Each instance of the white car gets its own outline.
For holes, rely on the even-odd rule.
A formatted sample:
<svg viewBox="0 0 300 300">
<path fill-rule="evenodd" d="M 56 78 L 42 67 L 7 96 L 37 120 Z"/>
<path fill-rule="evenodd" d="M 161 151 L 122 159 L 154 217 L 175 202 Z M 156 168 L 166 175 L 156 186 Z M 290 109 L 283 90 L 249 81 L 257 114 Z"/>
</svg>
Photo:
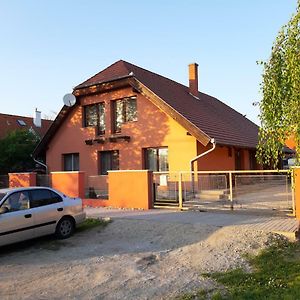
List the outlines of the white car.
<svg viewBox="0 0 300 300">
<path fill-rule="evenodd" d="M 82 206 L 82 200 L 79 198 L 70 198 L 63 194 L 53 189 L 44 187 L 30 187 L 26 188 L 0 189 L 0 246 L 9 244 L 51 234 L 56 234 L 58 238 L 62 239 L 70 237 L 74 232 L 76 225 L 84 221 L 86 216 Z"/>
</svg>

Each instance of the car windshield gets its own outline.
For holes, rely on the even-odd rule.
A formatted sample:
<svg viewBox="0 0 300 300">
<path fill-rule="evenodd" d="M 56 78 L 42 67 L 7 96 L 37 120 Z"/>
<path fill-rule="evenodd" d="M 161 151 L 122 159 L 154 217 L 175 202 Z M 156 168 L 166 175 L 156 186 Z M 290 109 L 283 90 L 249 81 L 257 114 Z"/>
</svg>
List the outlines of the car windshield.
<svg viewBox="0 0 300 300">
<path fill-rule="evenodd" d="M 0 193 L 0 201 L 3 199 L 6 194 L 7 193 Z"/>
</svg>

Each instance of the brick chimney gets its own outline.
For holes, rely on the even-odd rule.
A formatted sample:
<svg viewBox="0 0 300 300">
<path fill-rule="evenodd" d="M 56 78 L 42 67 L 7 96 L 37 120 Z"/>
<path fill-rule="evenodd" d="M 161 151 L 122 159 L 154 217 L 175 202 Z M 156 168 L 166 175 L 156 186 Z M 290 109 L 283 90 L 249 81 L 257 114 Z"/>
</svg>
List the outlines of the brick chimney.
<svg viewBox="0 0 300 300">
<path fill-rule="evenodd" d="M 191 94 L 197 97 L 199 97 L 198 90 L 198 64 L 196 63 L 191 63 L 193 64 L 189 64 L 189 90 Z"/>
</svg>

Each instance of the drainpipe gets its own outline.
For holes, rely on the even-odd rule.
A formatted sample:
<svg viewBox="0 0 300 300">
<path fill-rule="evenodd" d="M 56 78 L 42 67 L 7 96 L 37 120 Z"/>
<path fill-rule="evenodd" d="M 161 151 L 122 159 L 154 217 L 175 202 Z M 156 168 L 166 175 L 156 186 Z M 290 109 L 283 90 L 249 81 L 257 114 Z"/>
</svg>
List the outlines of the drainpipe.
<svg viewBox="0 0 300 300">
<path fill-rule="evenodd" d="M 46 169 L 46 174 L 48 174 L 48 166 L 45 164 L 37 160 L 32 156 L 34 155 L 31 155 L 32 159 L 38 164 L 42 166 Z"/>
<path fill-rule="evenodd" d="M 204 156 L 213 151 L 216 147 L 216 143 L 214 138 L 213 137 L 210 141 L 211 145 L 212 143 L 212 148 L 203 153 L 200 154 L 194 158 L 190 161 L 191 170 L 192 178 L 192 191 L 194 195 L 194 162 L 198 160 L 200 158 Z"/>
</svg>

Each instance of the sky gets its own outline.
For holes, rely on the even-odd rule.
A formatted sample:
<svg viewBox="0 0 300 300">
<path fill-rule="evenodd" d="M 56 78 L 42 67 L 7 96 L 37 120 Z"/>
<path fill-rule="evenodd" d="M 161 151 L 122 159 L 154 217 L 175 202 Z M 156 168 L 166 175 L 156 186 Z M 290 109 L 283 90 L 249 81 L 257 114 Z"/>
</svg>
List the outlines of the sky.
<svg viewBox="0 0 300 300">
<path fill-rule="evenodd" d="M 148 1 L 134 0 L 89 1 L 69 0 L 0 0 L 0 112 L 25 116 L 33 116 L 34 108 L 39 108 L 45 118 L 54 118 L 63 106 L 62 98 L 67 93 L 72 92 L 73 87 L 120 59 L 127 61 L 188 86 L 188 64 L 195 62 L 199 63 L 199 90 L 217 98 L 238 111 L 259 125 L 259 108 L 251 103 L 261 100 L 260 87 L 262 68 L 255 62 L 269 59 L 272 45 L 280 29 L 291 17 L 296 10 L 297 0 L 155 0 Z"/>
</svg>

